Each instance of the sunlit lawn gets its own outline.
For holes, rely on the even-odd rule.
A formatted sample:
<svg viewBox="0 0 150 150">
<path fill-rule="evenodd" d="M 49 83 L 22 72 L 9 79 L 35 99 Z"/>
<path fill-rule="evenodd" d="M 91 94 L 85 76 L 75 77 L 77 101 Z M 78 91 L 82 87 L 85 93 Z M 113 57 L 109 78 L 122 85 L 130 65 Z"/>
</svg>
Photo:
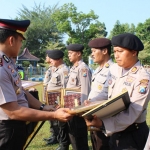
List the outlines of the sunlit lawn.
<svg viewBox="0 0 150 150">
<path fill-rule="evenodd" d="M 28 147 L 27 150 L 55 150 L 58 146 L 58 144 L 53 145 L 49 146 L 49 144 L 47 147 L 46 142 L 43 141 L 43 138 L 51 136 L 48 134 L 50 134 L 49 131 L 49 123 L 50 122 L 46 121 L 43 126 L 32 141 Z M 147 116 L 147 123 L 150 128 L 150 102 L 147 110 L 148 113 Z M 90 137 L 89 138 L 89 144 L 90 150 L 92 150 L 91 146 Z M 71 146 L 70 145 L 70 150 L 72 150 Z M 41 95 L 41 92 L 40 93 Z"/>
</svg>

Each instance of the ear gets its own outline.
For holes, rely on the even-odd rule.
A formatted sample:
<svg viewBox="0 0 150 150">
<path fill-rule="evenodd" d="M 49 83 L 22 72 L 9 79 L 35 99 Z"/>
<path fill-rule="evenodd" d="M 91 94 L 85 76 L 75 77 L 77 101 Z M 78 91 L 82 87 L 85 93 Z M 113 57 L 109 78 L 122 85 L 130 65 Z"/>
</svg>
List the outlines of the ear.
<svg viewBox="0 0 150 150">
<path fill-rule="evenodd" d="M 79 56 L 81 56 L 81 52 L 79 50 L 78 55 Z"/>
<path fill-rule="evenodd" d="M 137 56 L 137 51 L 133 50 L 132 51 L 133 56 Z"/>
<path fill-rule="evenodd" d="M 107 47 L 106 49 L 105 47 L 102 51 L 102 52 L 104 55 L 108 53 Z"/>
<path fill-rule="evenodd" d="M 14 40 L 15 40 L 13 36 L 9 36 L 11 37 L 8 37 L 8 41 L 11 47 L 12 46 L 14 45 Z"/>
</svg>

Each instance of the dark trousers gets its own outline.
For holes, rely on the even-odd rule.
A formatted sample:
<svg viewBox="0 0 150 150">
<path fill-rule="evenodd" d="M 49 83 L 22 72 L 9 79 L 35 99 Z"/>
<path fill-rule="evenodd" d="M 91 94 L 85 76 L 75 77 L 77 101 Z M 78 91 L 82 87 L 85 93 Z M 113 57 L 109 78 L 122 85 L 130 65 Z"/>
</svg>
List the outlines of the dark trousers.
<svg viewBox="0 0 150 150">
<path fill-rule="evenodd" d="M 88 145 L 88 135 L 87 128 L 84 118 L 78 116 L 74 116 L 71 120 L 68 121 L 69 131 L 69 135 L 70 139 L 73 149 L 74 150 L 89 150 Z"/>
<path fill-rule="evenodd" d="M 68 123 L 64 122 L 60 122 L 59 120 L 58 124 L 59 128 L 59 132 L 57 138 L 60 145 L 65 145 L 63 146 L 67 145 L 67 147 L 70 143 L 69 135 L 68 130 Z"/>
<path fill-rule="evenodd" d="M 53 134 L 51 135 L 57 137 L 59 132 L 58 121 L 56 120 L 52 121 L 48 121 L 50 122 L 50 132 Z"/>
<path fill-rule="evenodd" d="M 143 150 L 146 143 L 149 132 L 149 129 L 147 125 L 146 126 L 146 122 L 145 122 L 138 124 L 134 124 L 130 126 L 125 130 L 121 132 L 115 133 L 110 137 L 110 150 L 123 150 L 121 149 L 130 150 Z"/>
<path fill-rule="evenodd" d="M 110 137 L 106 137 L 104 133 L 100 131 L 92 131 L 90 132 L 92 145 L 93 150 L 109 150 L 109 141 Z"/>
<path fill-rule="evenodd" d="M 0 150 L 22 150 L 24 145 L 26 141 L 27 136 L 26 133 L 26 126 L 25 122 L 21 121 L 11 121 L 8 120 L 4 121 L 0 121 Z"/>
</svg>

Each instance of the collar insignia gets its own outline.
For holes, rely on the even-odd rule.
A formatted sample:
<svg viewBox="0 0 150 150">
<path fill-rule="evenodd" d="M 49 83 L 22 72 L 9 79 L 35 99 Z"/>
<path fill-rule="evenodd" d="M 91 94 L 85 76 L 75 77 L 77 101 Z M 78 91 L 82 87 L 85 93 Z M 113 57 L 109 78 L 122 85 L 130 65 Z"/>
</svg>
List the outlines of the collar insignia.
<svg viewBox="0 0 150 150">
<path fill-rule="evenodd" d="M 10 60 L 6 55 L 3 55 L 3 58 L 8 64 Z"/>
</svg>

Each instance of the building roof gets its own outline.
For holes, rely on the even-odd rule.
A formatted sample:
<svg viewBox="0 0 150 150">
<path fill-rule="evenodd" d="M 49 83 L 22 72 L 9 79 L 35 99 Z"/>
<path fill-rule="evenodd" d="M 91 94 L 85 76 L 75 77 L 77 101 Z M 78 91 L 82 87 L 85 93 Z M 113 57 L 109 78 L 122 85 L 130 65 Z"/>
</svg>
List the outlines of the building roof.
<svg viewBox="0 0 150 150">
<path fill-rule="evenodd" d="M 26 61 L 39 61 L 40 59 L 35 56 L 31 54 L 27 48 L 25 48 L 20 56 L 18 56 L 18 60 L 21 61 L 19 60 Z"/>
</svg>

